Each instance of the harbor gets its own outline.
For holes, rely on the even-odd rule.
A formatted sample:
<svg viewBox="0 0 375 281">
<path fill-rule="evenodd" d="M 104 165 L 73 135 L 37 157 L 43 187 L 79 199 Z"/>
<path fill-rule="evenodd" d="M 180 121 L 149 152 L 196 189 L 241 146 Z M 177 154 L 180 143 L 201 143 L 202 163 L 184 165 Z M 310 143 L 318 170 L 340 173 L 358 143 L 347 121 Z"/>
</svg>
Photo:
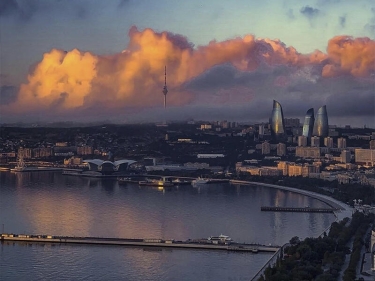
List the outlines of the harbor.
<svg viewBox="0 0 375 281">
<path fill-rule="evenodd" d="M 142 247 L 165 248 L 195 249 L 208 250 L 219 250 L 245 252 L 255 253 L 262 252 L 277 252 L 280 248 L 279 246 L 239 243 L 234 242 L 227 236 L 222 235 L 205 239 L 189 239 L 185 241 L 176 241 L 172 239 L 157 239 L 153 238 L 145 239 L 110 238 L 100 237 L 85 237 L 65 236 L 17 234 L 2 233 L 0 237 L 1 243 L 8 242 L 20 242 L 37 243 L 70 244 L 102 245 L 125 246 Z"/>
</svg>

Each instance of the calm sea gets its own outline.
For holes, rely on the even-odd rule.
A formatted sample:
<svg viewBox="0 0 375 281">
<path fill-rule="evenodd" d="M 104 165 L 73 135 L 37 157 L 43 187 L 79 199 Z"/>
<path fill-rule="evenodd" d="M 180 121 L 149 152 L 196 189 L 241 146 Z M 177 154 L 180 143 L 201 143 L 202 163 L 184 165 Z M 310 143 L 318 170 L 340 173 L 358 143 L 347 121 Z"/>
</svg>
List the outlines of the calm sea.
<svg viewBox="0 0 375 281">
<path fill-rule="evenodd" d="M 304 237 L 320 235 L 334 220 L 333 214 L 301 213 L 261 212 L 260 206 L 328 207 L 323 202 L 294 193 L 258 186 L 220 184 L 203 186 L 198 189 L 189 185 L 160 190 L 148 187 L 140 187 L 135 184 L 119 185 L 116 180 L 82 178 L 63 175 L 59 172 L 16 173 L 0 172 L 0 226 L 7 232 L 33 234 L 135 238 L 157 238 L 181 240 L 207 237 L 222 234 L 228 235 L 237 242 L 241 242 L 282 245 L 294 236 Z M 0 280 L 161 280 L 250 280 L 270 257 L 269 253 L 242 253 L 201 250 L 166 249 L 160 250 L 112 246 L 30 244 L 22 243 L 2 243 L 0 251 Z"/>
</svg>

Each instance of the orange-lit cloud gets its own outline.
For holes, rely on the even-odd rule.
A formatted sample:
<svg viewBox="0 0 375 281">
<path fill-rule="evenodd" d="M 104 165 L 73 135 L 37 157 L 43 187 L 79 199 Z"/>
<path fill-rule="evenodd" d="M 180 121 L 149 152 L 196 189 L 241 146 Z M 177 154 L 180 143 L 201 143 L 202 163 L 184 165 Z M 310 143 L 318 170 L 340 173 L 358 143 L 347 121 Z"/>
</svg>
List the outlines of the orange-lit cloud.
<svg viewBox="0 0 375 281">
<path fill-rule="evenodd" d="M 240 71 L 254 71 L 265 65 L 271 66 L 302 67 L 311 65 L 322 67 L 320 76 L 329 77 L 345 74 L 355 77 L 367 77 L 375 72 L 375 41 L 365 38 L 354 38 L 342 36 L 332 38 L 328 43 L 327 54 L 317 51 L 306 55 L 298 53 L 294 47 L 286 47 L 280 40 L 258 39 L 251 35 L 219 42 L 213 41 L 207 45 L 194 48 L 185 37 L 167 32 L 158 33 L 150 29 L 139 31 L 136 27 L 132 27 L 129 32 L 130 41 L 127 49 L 120 53 L 109 56 L 95 55 L 89 52 L 82 52 L 75 49 L 68 52 L 54 49 L 44 55 L 42 59 L 28 76 L 28 83 L 21 85 L 17 101 L 1 108 L 5 112 L 9 110 L 20 113 L 47 109 L 59 112 L 69 109 L 90 108 L 99 104 L 104 108 L 130 107 L 134 108 L 162 106 L 162 86 L 164 82 L 164 66 L 167 65 L 169 94 L 168 95 L 168 105 L 177 106 L 191 103 L 197 97 L 190 91 L 183 90 L 183 85 L 216 65 L 231 64 Z M 286 83 L 284 79 L 280 79 L 273 84 Z M 255 93 L 249 89 L 250 97 Z M 244 88 L 240 93 L 246 93 Z"/>
<path fill-rule="evenodd" d="M 356 77 L 365 77 L 375 72 L 375 41 L 368 38 L 354 38 L 346 36 L 338 36 L 331 39 L 328 43 L 327 51 L 329 60 L 328 64 L 325 65 L 322 72 L 323 76 L 328 77 L 336 76 L 342 74 L 350 74 Z"/>
</svg>

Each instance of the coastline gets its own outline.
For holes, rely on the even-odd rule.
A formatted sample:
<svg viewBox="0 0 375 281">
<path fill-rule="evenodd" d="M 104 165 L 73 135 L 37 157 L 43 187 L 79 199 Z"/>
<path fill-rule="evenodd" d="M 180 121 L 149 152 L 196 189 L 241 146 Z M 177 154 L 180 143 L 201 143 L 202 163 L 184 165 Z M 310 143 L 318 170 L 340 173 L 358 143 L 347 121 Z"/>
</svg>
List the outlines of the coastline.
<svg viewBox="0 0 375 281">
<path fill-rule="evenodd" d="M 264 186 L 288 191 L 293 192 L 307 196 L 316 199 L 325 203 L 331 207 L 336 208 L 336 210 L 332 213 L 336 216 L 335 222 L 340 221 L 347 217 L 351 217 L 354 209 L 350 206 L 346 204 L 328 196 L 313 192 L 290 187 L 264 183 L 258 182 L 245 181 L 235 180 L 230 180 L 231 184 L 256 185 Z M 258 280 L 268 266 L 272 266 L 276 263 L 276 258 L 288 243 L 286 243 L 273 255 L 271 257 L 264 265 L 250 280 L 254 281 Z M 318 237 L 322 235 L 329 230 L 332 224 L 320 234 Z"/>
</svg>

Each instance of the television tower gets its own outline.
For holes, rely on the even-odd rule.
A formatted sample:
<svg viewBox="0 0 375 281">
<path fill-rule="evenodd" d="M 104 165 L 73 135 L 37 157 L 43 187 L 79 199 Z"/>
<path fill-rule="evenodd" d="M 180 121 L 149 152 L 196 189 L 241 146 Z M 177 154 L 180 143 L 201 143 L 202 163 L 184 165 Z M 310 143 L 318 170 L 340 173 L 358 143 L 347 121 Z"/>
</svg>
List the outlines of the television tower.
<svg viewBox="0 0 375 281">
<path fill-rule="evenodd" d="M 164 100 L 164 108 L 166 108 L 166 98 L 168 91 L 166 81 L 167 78 L 166 73 L 166 65 L 165 67 L 165 84 L 163 88 Z"/>
</svg>

